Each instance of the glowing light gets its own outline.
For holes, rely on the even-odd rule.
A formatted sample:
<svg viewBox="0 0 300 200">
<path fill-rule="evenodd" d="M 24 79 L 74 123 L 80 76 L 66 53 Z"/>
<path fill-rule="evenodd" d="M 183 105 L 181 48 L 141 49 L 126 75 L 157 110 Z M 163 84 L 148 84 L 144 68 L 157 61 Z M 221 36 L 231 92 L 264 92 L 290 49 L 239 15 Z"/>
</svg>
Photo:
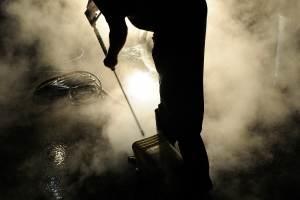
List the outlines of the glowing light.
<svg viewBox="0 0 300 200">
<path fill-rule="evenodd" d="M 65 146 L 61 145 L 57 145 L 59 146 L 55 146 L 52 151 L 52 155 L 54 156 L 54 162 L 58 165 L 62 164 L 65 158 Z"/>
<path fill-rule="evenodd" d="M 48 182 L 46 186 L 46 189 L 51 192 L 54 196 L 55 200 L 59 200 L 63 198 L 62 195 L 60 186 L 61 184 L 61 180 L 57 174 L 53 173 L 49 174 L 48 173 L 48 178 L 47 176 Z"/>
<path fill-rule="evenodd" d="M 157 81 L 152 78 L 151 75 L 151 74 L 145 72 L 137 71 L 138 72 L 134 72 L 128 79 L 128 83 L 127 88 L 128 86 L 128 91 L 135 97 L 140 100 L 146 100 L 152 97 L 153 97 L 154 94 L 157 93 Z"/>
</svg>

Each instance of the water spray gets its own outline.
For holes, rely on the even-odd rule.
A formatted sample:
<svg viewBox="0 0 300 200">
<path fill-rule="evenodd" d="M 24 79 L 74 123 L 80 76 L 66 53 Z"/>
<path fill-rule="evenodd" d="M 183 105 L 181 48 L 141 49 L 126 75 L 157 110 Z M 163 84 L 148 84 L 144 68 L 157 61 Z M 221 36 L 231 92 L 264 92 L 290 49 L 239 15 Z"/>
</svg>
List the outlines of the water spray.
<svg viewBox="0 0 300 200">
<path fill-rule="evenodd" d="M 85 14 L 89 22 L 93 28 L 96 36 L 102 49 L 106 57 L 107 53 L 107 50 L 100 34 L 97 28 L 96 27 L 96 22 L 100 16 L 101 15 L 101 11 L 98 15 L 95 11 L 99 10 L 94 8 L 96 7 L 95 5 L 91 8 L 93 9 L 87 9 L 85 12 Z M 124 95 L 130 109 L 141 133 L 143 137 L 145 135 L 137 118 L 130 103 L 119 79 L 115 70 L 116 69 L 112 69 L 120 87 Z"/>
</svg>

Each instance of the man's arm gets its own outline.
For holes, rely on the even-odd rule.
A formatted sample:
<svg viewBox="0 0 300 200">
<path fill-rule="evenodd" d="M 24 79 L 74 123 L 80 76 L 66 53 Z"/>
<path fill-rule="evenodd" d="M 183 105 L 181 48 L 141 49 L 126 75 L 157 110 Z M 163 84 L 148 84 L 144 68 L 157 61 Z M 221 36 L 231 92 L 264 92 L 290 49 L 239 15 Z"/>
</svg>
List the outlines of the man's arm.
<svg viewBox="0 0 300 200">
<path fill-rule="evenodd" d="M 126 15 L 124 13 L 123 8 L 124 10 L 123 4 L 119 6 L 120 2 L 116 1 L 107 1 L 93 0 L 89 0 L 88 2 L 87 9 L 89 9 L 93 11 L 98 11 L 98 7 L 104 16 L 108 24 L 110 29 L 109 38 L 110 45 L 108 49 L 108 52 L 104 61 L 105 66 L 106 66 L 114 70 L 118 62 L 117 58 L 119 53 L 124 45 L 126 41 L 127 35 L 127 26 L 125 20 Z"/>
<path fill-rule="evenodd" d="M 114 70 L 118 62 L 117 58 L 119 53 L 123 47 L 126 41 L 127 35 L 127 26 L 125 20 L 125 16 L 116 16 L 110 15 L 106 16 L 104 15 L 108 24 L 110 29 L 109 38 L 110 45 L 108 50 L 108 54 L 104 60 L 105 67 L 106 66 Z"/>
</svg>

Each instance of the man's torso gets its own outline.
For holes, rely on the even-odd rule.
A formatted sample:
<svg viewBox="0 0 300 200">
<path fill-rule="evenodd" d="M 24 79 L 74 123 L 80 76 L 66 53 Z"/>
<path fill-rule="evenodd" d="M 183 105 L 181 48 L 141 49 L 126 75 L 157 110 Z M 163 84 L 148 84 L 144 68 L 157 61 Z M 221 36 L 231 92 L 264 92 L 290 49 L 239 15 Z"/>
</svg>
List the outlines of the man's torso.
<svg viewBox="0 0 300 200">
<path fill-rule="evenodd" d="M 123 18 L 127 17 L 134 26 L 140 29 L 150 31 L 154 31 L 163 26 L 171 21 L 176 19 L 180 14 L 180 9 L 182 8 L 182 4 L 184 4 L 182 0 L 154 0 L 150 1 L 134 0 L 130 0 L 125 2 L 124 0 L 93 0 L 103 14 L 107 17 L 114 18 L 118 17 Z"/>
</svg>

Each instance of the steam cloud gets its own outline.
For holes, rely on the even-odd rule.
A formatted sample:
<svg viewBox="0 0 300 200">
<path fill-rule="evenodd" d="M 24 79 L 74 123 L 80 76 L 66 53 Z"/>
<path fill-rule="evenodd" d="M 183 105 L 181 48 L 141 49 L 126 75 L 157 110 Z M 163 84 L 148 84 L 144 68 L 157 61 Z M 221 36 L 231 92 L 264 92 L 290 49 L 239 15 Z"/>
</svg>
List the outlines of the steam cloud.
<svg viewBox="0 0 300 200">
<path fill-rule="evenodd" d="M 131 153 L 131 143 L 142 138 L 128 108 L 107 96 L 102 100 L 91 105 L 74 106 L 67 100 L 47 104 L 33 101 L 31 95 L 36 86 L 44 79 L 70 71 L 83 70 L 96 74 L 102 82 L 104 89 L 120 101 L 126 102 L 112 72 L 103 66 L 102 61 L 104 57 L 93 31 L 84 15 L 86 2 L 18 0 L 1 2 L 1 67 L 0 104 L 3 117 L 0 121 L 1 127 L 1 155 L 5 160 L 1 171 L 18 170 L 16 174 L 10 173 L 3 180 L 0 199 L 19 199 L 11 194 L 16 190 L 32 199 L 42 197 L 59 199 L 63 197 L 68 200 L 78 186 L 71 183 L 73 174 L 77 174 L 75 182 L 83 183 L 95 174 L 100 175 L 112 169 L 117 170 L 121 164 L 117 160 Z M 293 167 L 289 167 L 277 174 L 278 181 L 270 186 L 265 186 L 274 180 L 273 174 L 255 172 L 259 170 L 266 173 L 266 167 L 281 169 L 284 156 L 296 158 L 287 153 L 297 150 L 299 114 L 298 92 L 299 56 L 299 28 L 298 23 L 300 4 L 296 1 L 237 1 L 207 0 L 209 10 L 205 62 L 205 112 L 202 135 L 206 145 L 210 161 L 212 178 L 215 183 L 215 199 L 241 199 L 246 194 L 251 199 L 264 199 L 269 197 L 264 191 L 270 188 L 274 189 L 281 181 L 280 176 L 289 178 L 292 186 L 297 181 L 298 175 L 293 176 L 288 173 Z M 125 90 L 129 89 L 126 78 L 135 71 L 140 70 L 147 73 L 156 81 L 157 75 L 145 66 L 145 62 L 152 63 L 147 58 L 147 48 L 138 44 L 139 31 L 130 25 L 130 34 L 125 47 L 121 54 L 117 72 L 124 84 Z M 155 134 L 154 110 L 159 102 L 158 88 L 148 100 L 135 99 L 134 94 L 128 93 L 135 111 L 147 136 Z M 108 44 L 108 28 L 104 19 L 100 17 L 97 26 L 106 44 Z M 30 192 L 34 183 L 27 185 L 23 178 L 34 180 L 42 180 L 40 185 L 49 191 Z M 280 37 L 280 16 L 288 20 Z M 59 155 L 65 157 L 61 164 L 52 160 Z M 83 48 L 85 54 L 80 59 L 67 63 L 81 55 Z M 12 157 L 18 155 L 20 160 L 12 162 Z M 245 181 L 245 176 L 251 178 L 255 183 Z M 6 191 L 15 181 L 19 184 Z M 65 187 L 67 192 L 59 191 L 61 186 Z M 280 61 L 276 69 L 276 58 Z M 20 139 L 24 140 L 22 144 L 16 141 Z M 283 194 L 277 191 L 274 196 Z M 251 187 L 248 192 L 245 187 Z M 151 46 L 150 39 L 147 45 Z"/>
</svg>

